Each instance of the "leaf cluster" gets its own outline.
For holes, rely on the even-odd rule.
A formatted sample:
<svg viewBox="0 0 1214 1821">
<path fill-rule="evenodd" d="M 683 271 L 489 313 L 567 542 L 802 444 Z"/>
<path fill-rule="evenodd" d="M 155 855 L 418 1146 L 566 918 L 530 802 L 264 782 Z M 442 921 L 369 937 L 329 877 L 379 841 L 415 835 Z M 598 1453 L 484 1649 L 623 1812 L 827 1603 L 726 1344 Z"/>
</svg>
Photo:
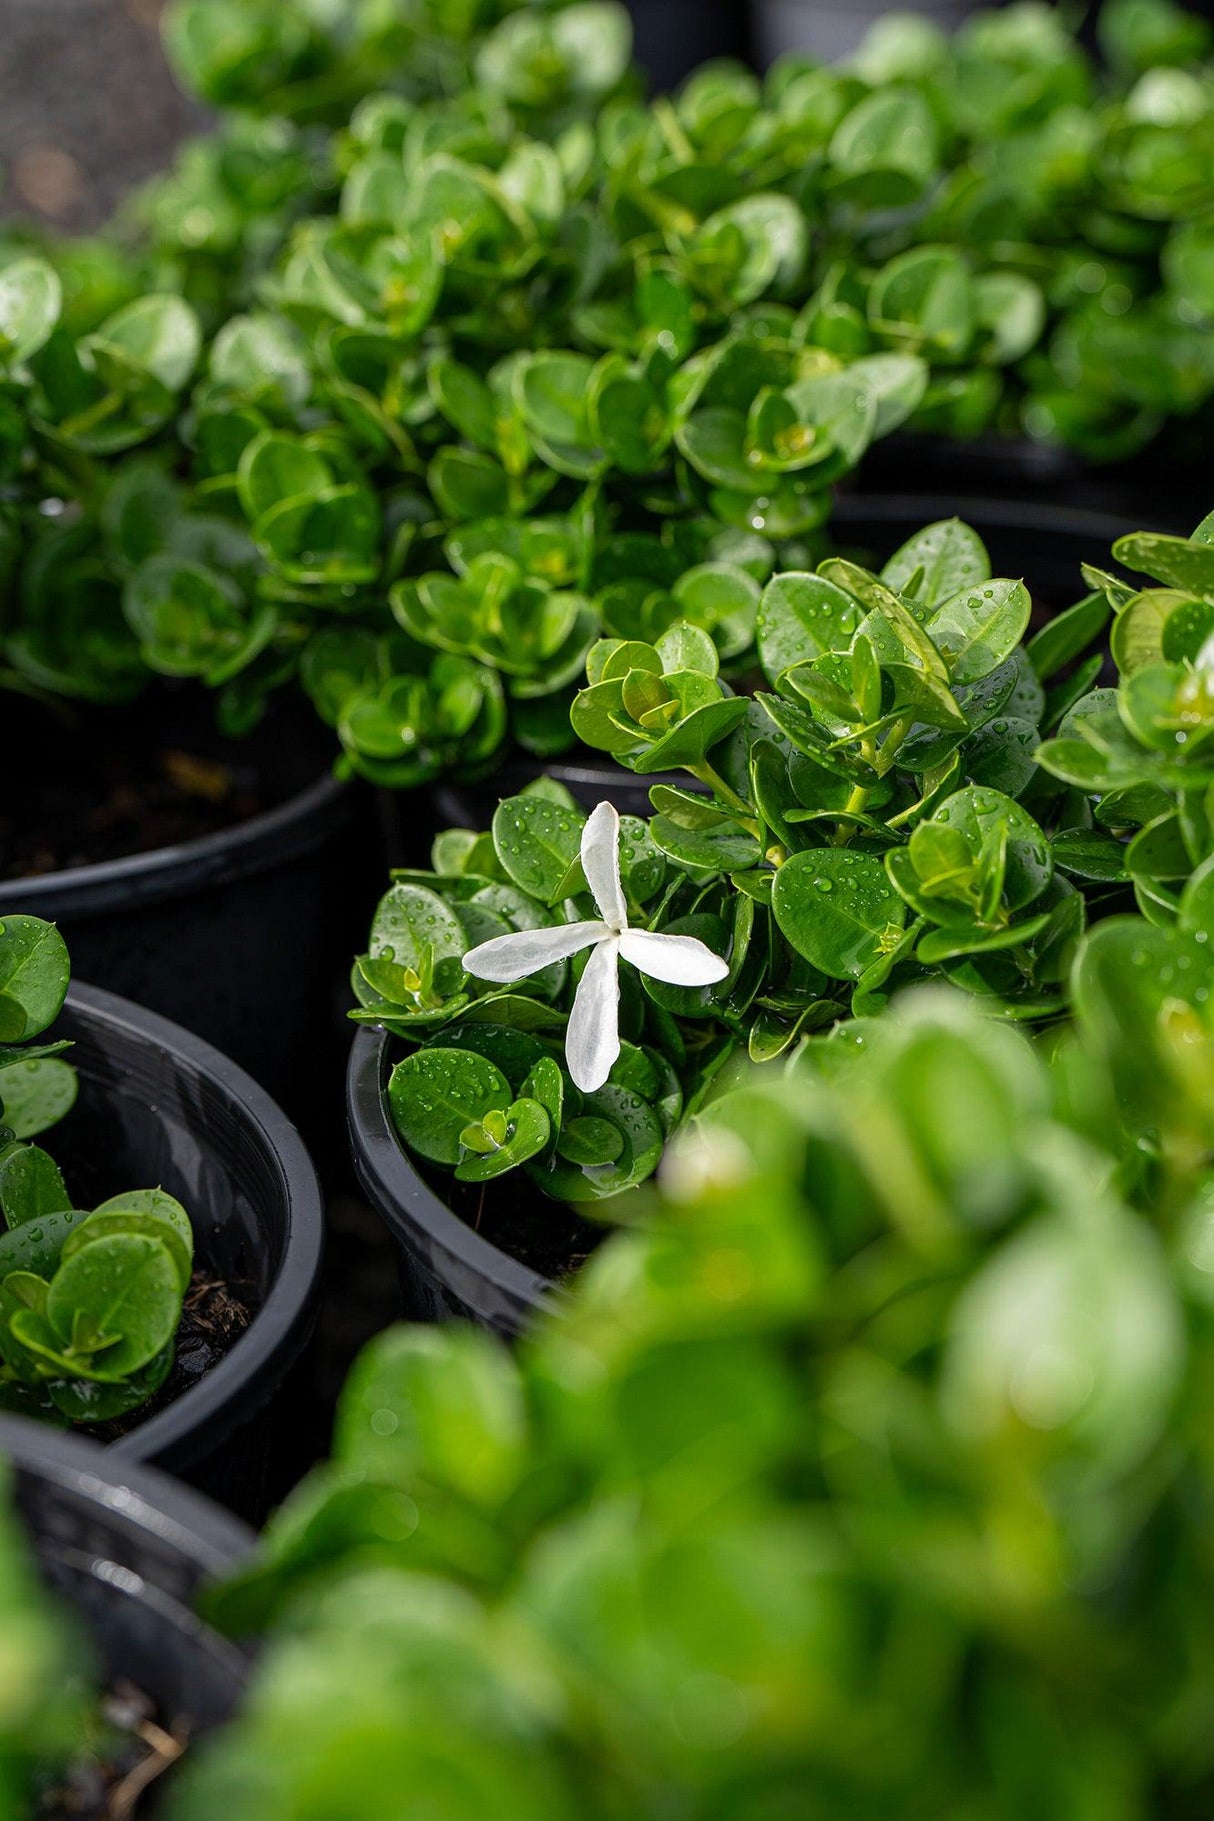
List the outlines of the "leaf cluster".
<svg viewBox="0 0 1214 1821">
<path fill-rule="evenodd" d="M 256 1560 L 212 1601 L 225 1624 L 271 1633 L 249 1708 L 181 1798 L 180 1816 L 305 1811 L 335 1779 L 369 1818 L 393 1814 L 391 1790 L 407 1787 L 444 1821 L 496 1810 L 527 1817 L 814 1814 L 868 1818 L 941 1815 L 1181 1817 L 1214 1773 L 1205 1714 L 1211 1673 L 1207 1649 L 1209 1455 L 1204 1414 L 1210 1343 L 1209 1171 L 1174 1176 L 1166 1193 L 1126 1185 L 1118 1154 L 1076 1131 L 1069 1109 L 1081 1082 L 1099 1098 L 1104 1070 L 1095 1033 L 1067 1062 L 938 988 L 810 1050 L 791 1083 L 768 1072 L 712 1105 L 673 1154 L 661 1193 L 636 1231 L 608 1239 L 565 1302 L 513 1354 L 470 1329 L 402 1328 L 375 1341 L 347 1382 L 329 1465 L 317 1470 L 270 1524 Z"/>
<path fill-rule="evenodd" d="M 672 988 L 627 968 L 620 977 L 622 1052 L 605 1086 L 590 1094 L 578 1092 L 564 1063 L 563 1033 L 585 956 L 553 964 L 515 986 L 493 987 L 466 974 L 461 959 L 474 945 L 508 934 L 595 916 L 578 854 L 585 814 L 560 786 L 547 779 L 499 805 L 490 834 L 451 829 L 436 839 L 433 872 L 400 871 L 373 918 L 368 951 L 354 963 L 355 1020 L 386 1028 L 411 1047 L 393 1069 L 387 1092 L 393 1119 L 406 1145 L 427 1164 L 452 1170 L 460 1182 L 486 1183 L 518 1167 L 547 1195 L 573 1202 L 591 1202 L 633 1188 L 652 1173 L 676 1124 L 710 1083 L 733 1047 L 727 1027 L 741 1019 L 747 999 L 743 978 L 751 921 L 748 901 L 732 902 L 717 882 L 701 883 L 664 859 L 641 819 L 622 817 L 621 876 L 632 919 L 649 928 L 696 936 L 732 961 L 729 975 L 714 988 Z"/>
<path fill-rule="evenodd" d="M 1027 4 L 970 23 L 951 41 L 916 22 L 884 23 L 848 69 L 786 62 L 763 83 L 734 66 L 710 65 L 668 100 L 635 98 L 624 15 L 603 0 L 549 9 L 345 9 L 187 3 L 169 27 L 179 65 L 200 89 L 237 111 L 151 207 L 206 252 L 210 279 L 169 248 L 123 260 L 93 244 L 6 257 L 0 275 L 6 385 L 0 419 L 0 566 L 13 576 L 3 652 L 24 686 L 121 703 L 155 673 L 215 688 L 227 730 L 247 729 L 273 691 L 298 678 L 342 743 L 346 767 L 390 785 L 488 766 L 508 733 L 542 755 L 567 741 L 567 698 L 596 634 L 653 640 L 672 585 L 691 564 L 724 561 L 762 580 L 826 519 L 832 485 L 896 427 L 1021 430 L 1116 455 L 1203 403 L 1211 389 L 1202 271 L 1210 92 L 1199 34 L 1168 10 L 1112 9 L 1109 91 L 1055 13 Z M 746 583 L 699 580 L 694 614 L 729 662 L 747 649 Z"/>
<path fill-rule="evenodd" d="M 65 1116 L 77 1097 L 76 1071 L 63 1059 L 64 1041 L 37 1042 L 62 1009 L 70 978 L 68 950 L 55 925 L 34 917 L 14 914 L 0 922 L 0 1293 L 0 1408 L 62 1420 L 102 1421 L 136 1410 L 161 1386 L 173 1364 L 174 1341 L 193 1265 L 193 1233 L 187 1213 L 176 1200 L 158 1188 L 115 1195 L 90 1212 L 76 1208 L 52 1155 L 29 1141 Z"/>
<path fill-rule="evenodd" d="M 81 1744 L 85 1720 L 81 1695 L 81 1673 L 88 1660 L 87 1647 L 69 1626 L 41 1582 L 12 1503 L 12 1480 L 7 1463 L 0 1463 L 0 1626 L 6 1663 L 12 1666 L 0 1686 L 0 1814 L 15 1817 L 32 1813 L 36 1782 Z"/>
<path fill-rule="evenodd" d="M 766 686 L 740 696 L 718 674 L 711 645 L 690 628 L 674 627 L 656 643 L 603 640 L 594 649 L 570 718 L 582 739 L 642 774 L 680 766 L 699 788 L 654 785 L 651 837 L 667 858 L 727 875 L 765 921 L 777 951 L 807 965 L 782 985 L 783 963 L 777 960 L 755 1001 L 750 1051 L 758 1059 L 793 1042 L 818 999 L 848 990 L 853 1013 L 876 1011 L 894 988 L 936 970 L 1020 1016 L 1038 1017 L 1058 1004 L 1070 954 L 1085 922 L 1082 896 L 1055 866 L 1047 831 L 1070 812 L 1050 780 L 1043 788 L 1035 757 L 1042 731 L 1055 725 L 1084 678 L 1046 687 L 1071 654 L 1058 620 L 1051 645 L 1022 645 L 1032 605 L 1021 581 L 992 577 L 986 551 L 973 531 L 954 519 L 925 527 L 892 556 L 878 576 L 841 555 L 769 578 L 756 604 L 756 643 Z M 1087 610 L 1080 628 L 1086 642 L 1098 635 L 1102 615 Z"/>
</svg>

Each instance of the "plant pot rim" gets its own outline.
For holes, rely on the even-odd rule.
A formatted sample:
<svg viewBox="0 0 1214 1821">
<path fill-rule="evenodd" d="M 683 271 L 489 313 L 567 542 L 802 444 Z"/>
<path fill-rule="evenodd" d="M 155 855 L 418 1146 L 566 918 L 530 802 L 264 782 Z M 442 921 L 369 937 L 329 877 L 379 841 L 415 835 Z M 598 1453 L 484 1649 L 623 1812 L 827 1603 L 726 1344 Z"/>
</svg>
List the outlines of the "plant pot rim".
<svg viewBox="0 0 1214 1821">
<path fill-rule="evenodd" d="M 987 495 L 962 496 L 939 491 L 939 483 L 921 493 L 905 486 L 868 492 L 849 492 L 838 495 L 827 528 L 867 520 L 892 523 L 914 517 L 922 527 L 942 519 L 955 518 L 979 528 L 983 522 L 1008 529 L 1022 528 L 1048 535 L 1074 535 L 1092 539 L 1105 548 L 1092 551 L 1092 561 L 1101 556 L 1116 538 L 1141 528 L 1122 513 L 1106 509 Z"/>
<path fill-rule="evenodd" d="M 180 1026 L 121 997 L 78 982 L 70 987 L 66 1004 L 102 1037 L 113 1032 L 172 1055 L 227 1104 L 274 1169 L 286 1221 L 282 1261 L 247 1329 L 207 1373 L 168 1406 L 107 1446 L 107 1454 L 125 1462 L 154 1460 L 178 1469 L 209 1452 L 256 1413 L 303 1349 L 312 1328 L 318 1296 L 324 1237 L 324 1202 L 316 1170 L 297 1130 L 267 1092 L 224 1054 Z"/>
<path fill-rule="evenodd" d="M 380 1216 L 404 1249 L 438 1265 L 443 1278 L 455 1280 L 460 1296 L 485 1320 L 517 1330 L 528 1323 L 542 1307 L 560 1299 L 559 1286 L 475 1232 L 430 1188 L 408 1156 L 392 1122 L 387 1098 L 391 1036 L 385 1031 L 366 1026 L 354 1036 L 347 1078 L 347 1111 L 350 1140 L 358 1178 Z"/>
<path fill-rule="evenodd" d="M 257 1534 L 239 1518 L 158 1469 L 117 1456 L 117 1450 L 77 1434 L 22 1417 L 4 1415 L 0 1417 L 0 1456 L 21 1473 L 69 1491 L 76 1500 L 96 1506 L 99 1512 L 120 1515 L 123 1524 L 182 1554 L 197 1566 L 202 1577 L 217 1574 L 255 1549 Z"/>
<path fill-rule="evenodd" d="M 35 904 L 40 914 L 83 916 L 128 909 L 219 886 L 258 873 L 313 851 L 350 812 L 352 786 L 327 774 L 279 804 L 217 832 L 167 846 L 40 875 L 0 881 L 0 916 Z"/>
</svg>

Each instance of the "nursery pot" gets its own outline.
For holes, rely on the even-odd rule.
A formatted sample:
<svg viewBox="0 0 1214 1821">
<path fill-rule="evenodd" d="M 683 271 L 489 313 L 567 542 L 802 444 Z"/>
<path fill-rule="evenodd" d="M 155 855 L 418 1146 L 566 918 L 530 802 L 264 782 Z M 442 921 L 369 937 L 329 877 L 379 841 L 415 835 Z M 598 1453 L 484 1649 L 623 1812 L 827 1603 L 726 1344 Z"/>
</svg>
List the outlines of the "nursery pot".
<svg viewBox="0 0 1214 1821">
<path fill-rule="evenodd" d="M 230 1717 L 242 1693 L 249 1665 L 245 1652 L 202 1622 L 191 1608 L 199 1585 L 230 1568 L 251 1549 L 256 1539 L 244 1525 L 166 1477 L 120 1460 L 96 1444 L 25 1421 L 0 1418 L 0 1455 L 12 1465 L 17 1507 L 43 1577 L 71 1609 L 91 1637 L 100 1674 L 112 1681 L 128 1680 L 152 1699 L 165 1719 L 187 1721 L 191 1737 L 204 1734 Z"/>
<path fill-rule="evenodd" d="M 1084 562 L 1112 568 L 1111 547 L 1120 536 L 1145 527 L 1149 520 L 1067 505 L 993 497 L 961 498 L 951 492 L 925 493 L 910 489 L 895 492 L 846 494 L 838 499 L 829 525 L 837 545 L 880 567 L 915 531 L 938 520 L 957 516 L 979 533 L 989 552 L 993 574 L 1024 579 L 1039 614 L 1063 610 L 1088 592 L 1080 570 Z"/>
<path fill-rule="evenodd" d="M 1171 425 L 1155 443 L 1123 462 L 1095 464 L 1066 447 L 993 434 L 964 439 L 902 430 L 872 446 L 853 480 L 858 493 L 877 493 L 930 491 L 950 497 L 955 511 L 964 518 L 989 500 L 1020 501 L 1048 508 L 1062 498 L 1068 509 L 1134 518 L 1136 528 L 1150 521 L 1162 529 L 1187 533 L 1209 508 L 1203 448 L 1191 424 Z M 1187 460 L 1182 447 L 1192 437 L 1199 451 Z"/>
<path fill-rule="evenodd" d="M 654 90 L 662 91 L 674 88 L 701 65 L 716 58 L 745 58 L 748 52 L 747 7 L 743 0 L 630 0 L 626 0 L 633 28 L 634 57 Z"/>
<path fill-rule="evenodd" d="M 383 1032 L 363 1027 L 353 1042 L 348 1073 L 347 1106 L 351 1147 L 359 1182 L 397 1244 L 404 1317 L 425 1321 L 467 1320 L 511 1338 L 526 1326 L 554 1287 L 552 1282 L 507 1254 L 458 1217 L 422 1176 L 407 1155 L 392 1123 L 386 1089 L 392 1066 L 391 1039 Z"/>
<path fill-rule="evenodd" d="M 170 1469 L 251 1519 L 259 1518 L 275 1464 L 274 1449 L 291 1444 L 281 1392 L 309 1337 L 315 1316 L 323 1242 L 323 1202 L 314 1167 L 294 1127 L 261 1087 L 212 1046 L 151 1012 L 88 986 L 74 985 L 52 1035 L 71 1039 L 70 1059 L 80 1073 L 78 1101 L 50 1139 L 77 1204 L 87 1208 L 126 1188 L 161 1186 L 181 1201 L 194 1225 L 197 1264 L 207 1267 L 233 1291 L 243 1291 L 254 1311 L 250 1324 L 221 1358 L 173 1399 L 108 1445 L 114 1472 L 140 1461 Z"/>
<path fill-rule="evenodd" d="M 994 574 L 1024 578 L 1033 598 L 1038 619 L 1068 606 L 1083 595 L 1082 562 L 1114 567 L 1109 553 L 1114 540 L 1142 524 L 1101 512 L 1051 504 L 995 498 L 960 500 L 953 495 L 901 492 L 888 494 L 846 494 L 838 499 L 829 525 L 837 547 L 878 568 L 916 531 L 938 520 L 958 515 L 974 528 L 987 544 Z M 651 813 L 649 787 L 666 781 L 695 790 L 695 783 L 682 773 L 636 774 L 586 747 L 549 762 L 515 754 L 485 778 L 468 783 L 445 781 L 431 791 L 431 820 L 425 824 L 414 814 L 392 817 L 396 835 L 388 837 L 393 865 L 426 865 L 425 847 L 434 832 L 449 827 L 488 829 L 499 800 L 517 793 L 542 773 L 563 784 L 587 811 L 606 798 L 623 814 L 646 817 Z"/>
<path fill-rule="evenodd" d="M 312 721 L 284 706 L 249 742 L 221 742 L 207 723 L 211 754 L 260 766 L 273 782 L 276 805 L 216 833 L 147 851 L 33 876 L 0 880 L 0 916 L 21 911 L 57 922 L 68 943 L 75 973 L 180 1022 L 232 1057 L 294 1111 L 310 1110 L 318 1096 L 309 1092 L 331 1023 L 339 958 L 349 953 L 366 906 L 357 901 L 358 856 L 376 852 L 371 841 L 357 839 L 354 792 L 328 775 L 329 744 Z M 187 738 L 206 749 L 197 705 L 181 705 Z M 174 703 L 132 708 L 170 727 Z"/>
<path fill-rule="evenodd" d="M 979 0 L 919 0 L 918 4 L 893 8 L 887 0 L 753 0 L 752 35 L 760 68 L 787 53 L 803 53 L 826 63 L 850 57 L 873 24 L 893 10 L 908 11 L 922 15 L 949 34 L 978 8 Z"/>
</svg>

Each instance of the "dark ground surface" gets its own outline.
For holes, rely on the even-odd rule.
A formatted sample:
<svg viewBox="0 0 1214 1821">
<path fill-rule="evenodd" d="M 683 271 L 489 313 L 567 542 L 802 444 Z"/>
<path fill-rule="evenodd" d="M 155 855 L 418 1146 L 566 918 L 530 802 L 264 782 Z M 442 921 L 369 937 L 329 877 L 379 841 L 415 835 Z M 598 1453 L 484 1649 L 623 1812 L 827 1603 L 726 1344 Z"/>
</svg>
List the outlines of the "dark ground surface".
<svg viewBox="0 0 1214 1821">
<path fill-rule="evenodd" d="M 207 112 L 179 92 L 162 53 L 157 26 L 162 0 L 0 0 L 0 219 L 20 217 L 74 232 L 98 227 L 130 189 L 165 166 L 179 141 L 206 128 Z"/>
<path fill-rule="evenodd" d="M 207 128 L 208 112 L 179 92 L 161 49 L 157 22 L 165 0 L 0 0 L 0 219 L 23 218 L 75 233 L 100 227 L 129 190 L 164 168 L 180 141 Z M 638 56 L 657 88 L 672 86 L 700 61 L 713 56 L 746 54 L 745 0 L 630 0 Z"/>
</svg>

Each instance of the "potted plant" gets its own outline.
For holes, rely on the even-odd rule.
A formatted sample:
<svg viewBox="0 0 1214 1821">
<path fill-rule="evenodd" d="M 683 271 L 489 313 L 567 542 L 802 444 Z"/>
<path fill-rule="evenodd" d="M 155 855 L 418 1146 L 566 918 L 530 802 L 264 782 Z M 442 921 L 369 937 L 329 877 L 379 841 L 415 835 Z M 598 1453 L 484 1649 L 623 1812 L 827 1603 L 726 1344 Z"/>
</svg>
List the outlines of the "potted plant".
<svg viewBox="0 0 1214 1821">
<path fill-rule="evenodd" d="M 210 1485 L 235 1507 L 256 1512 L 266 1484 L 268 1406 L 308 1337 L 314 1315 L 323 1219 L 317 1178 L 295 1132 L 260 1088 L 199 1040 L 110 995 L 69 985 L 67 947 L 53 926 L 24 915 L 0 923 L 0 1098 L 0 1363 L 0 1407 L 84 1427 L 110 1442 L 118 1458 L 162 1461 Z M 32 1141 L 54 1128 L 54 1155 Z"/>
<path fill-rule="evenodd" d="M 1160 975 L 1097 965 L 1107 996 L 1089 998 L 1088 966 L 1121 918 L 1095 928 L 1077 962 L 1077 1027 L 1053 1049 L 947 987 L 917 988 L 883 1014 L 806 1048 L 787 1073 L 760 1073 L 698 1115 L 630 1232 L 608 1238 L 567 1298 L 513 1352 L 470 1328 L 402 1328 L 379 1337 L 350 1376 L 332 1453 L 267 1530 L 256 1558 L 207 1600 L 212 1618 L 267 1641 L 243 1717 L 198 1763 L 174 1817 L 309 1812 L 333 1788 L 372 1821 L 391 1815 L 401 1787 L 441 1821 L 498 1811 L 530 1817 L 798 1814 L 821 1791 L 826 1815 L 1081 1812 L 1085 1804 L 1180 1819 L 1211 1785 L 1214 1755 L 1203 1712 L 1208 1457 L 1202 1413 L 1209 1366 L 1210 1014 L 1200 1042 L 1159 1007 Z"/>
<path fill-rule="evenodd" d="M 230 310 L 208 335 L 188 297 L 153 292 L 121 303 L 80 263 L 70 313 L 60 311 L 53 270 L 29 256 L 11 265 L 15 384 L 36 460 L 20 477 L 27 506 L 70 499 L 74 511 L 33 537 L 19 510 L 13 538 L 30 547 L 7 651 L 22 676 L 64 690 L 123 691 L 151 673 L 196 679 L 219 691 L 225 727 L 246 727 L 293 674 L 341 738 L 348 766 L 382 783 L 409 784 L 456 765 L 489 765 L 508 728 L 542 754 L 565 738 L 564 697 L 597 630 L 617 631 L 638 585 L 658 579 L 599 549 L 618 532 L 667 520 L 678 537 L 665 564 L 732 558 L 757 531 L 778 542 L 812 531 L 827 513 L 831 483 L 905 420 L 973 430 L 1020 397 L 1047 311 L 1034 277 L 991 267 L 986 255 L 879 239 L 889 207 L 914 213 L 968 130 L 935 136 L 926 100 L 885 76 L 758 83 L 741 69 L 712 65 L 648 109 L 628 97 L 626 21 L 612 7 L 582 3 L 542 17 L 521 11 L 449 51 L 466 62 L 473 86 L 441 98 L 370 95 L 356 107 L 339 147 L 340 197 L 301 186 L 317 212 L 282 228 L 255 308 Z M 197 6 L 175 13 L 174 43 L 203 86 L 243 95 L 253 51 L 228 15 L 209 36 Z M 330 54 L 287 12 L 254 33 L 270 93 Z M 174 216 L 228 221 L 231 212 L 177 200 Z M 489 271 L 503 274 L 510 307 L 484 305 Z"/>
<path fill-rule="evenodd" d="M 544 1286 L 594 1245 L 594 1230 L 534 1196 L 626 1218 L 626 1196 L 653 1170 L 675 1125 L 720 1090 L 740 1056 L 771 1062 L 845 1018 L 873 1018 L 901 985 L 939 974 L 1011 1018 L 1040 1024 L 1065 1013 L 1074 951 L 1089 919 L 1135 898 L 1145 915 L 1174 920 L 1213 843 L 1199 806 L 1209 771 L 1202 732 L 1211 571 L 1205 539 L 1138 533 L 1115 546 L 1117 557 L 1172 584 L 1154 592 L 1088 567 L 1089 594 L 1022 643 L 1032 606 L 1022 582 L 992 579 L 985 548 L 971 529 L 954 520 L 923 528 L 874 576 L 843 557 L 771 578 L 758 600 L 756 634 L 766 685 L 750 697 L 721 681 L 714 643 L 698 628 L 677 622 L 654 641 L 602 641 L 572 711 L 575 730 L 644 779 L 681 766 L 688 782 L 654 784 L 650 817 L 619 819 L 607 804 L 588 817 L 559 784 L 543 779 L 497 808 L 490 833 L 454 829 L 437 839 L 432 872 L 399 870 L 352 976 L 365 1031 L 351 1054 L 349 1106 L 356 1167 L 402 1247 L 408 1310 L 466 1312 L 508 1331 L 525 1321 Z M 601 944 L 627 926 L 647 932 L 640 946 L 694 937 L 724 973 L 672 978 L 620 940 L 618 985 L 600 961 Z M 1102 687 L 1101 636 L 1115 614 L 1111 650 L 1125 673 L 1117 693 Z M 586 1017 L 599 1028 L 593 1082 L 579 1062 Z"/>
<path fill-rule="evenodd" d="M 1071 606 L 1084 587 L 1083 565 L 1093 551 L 1104 551 L 1132 529 L 1132 521 L 1068 505 L 996 497 L 965 500 L 965 521 L 986 546 L 994 572 L 1022 578 L 1033 604 L 1032 627 Z M 429 793 L 435 827 L 457 826 L 488 830 L 499 801 L 521 791 L 543 774 L 561 783 L 586 811 L 607 798 L 623 813 L 643 816 L 648 813 L 651 778 L 634 774 L 580 741 L 569 752 L 546 761 L 520 753 L 499 763 L 485 778 L 446 777 Z M 956 503 L 950 498 L 913 491 L 890 495 L 865 488 L 840 493 L 828 528 L 786 552 L 795 562 L 816 562 L 835 552 L 877 570 L 925 524 L 952 516 Z M 392 864 L 408 865 L 416 852 L 416 822 L 402 818 L 389 845 Z M 754 675 L 753 627 L 748 619 L 751 645 L 730 655 L 727 676 Z M 680 598 L 668 594 L 663 604 L 671 619 L 679 614 Z M 748 569 L 753 581 L 766 581 L 771 571 L 752 562 Z M 684 583 L 677 592 L 685 604 L 690 591 Z M 659 589 L 653 589 L 653 600 L 663 602 Z M 660 782 L 679 783 L 673 774 Z"/>
<path fill-rule="evenodd" d="M 1191 68 L 1199 42 L 1120 25 L 1117 81 L 1081 133 L 1075 117 L 1097 90 L 1086 56 L 1050 14 L 1013 8 L 946 42 L 893 28 L 841 72 L 787 64 L 762 84 L 742 68 L 714 63 L 647 107 L 635 98 L 624 13 L 586 0 L 550 11 L 400 25 L 367 11 L 341 30 L 310 12 L 178 5 L 168 28 L 177 64 L 206 96 L 245 111 L 206 156 L 191 157 L 153 205 L 150 267 L 78 246 L 5 258 L 3 356 L 10 404 L 0 545 L 16 578 L 3 649 L 20 688 L 119 704 L 155 677 L 214 691 L 226 734 L 247 731 L 295 679 L 341 743 L 344 769 L 395 787 L 494 767 L 508 738 L 543 760 L 568 743 L 567 701 L 598 633 L 632 638 L 645 597 L 701 563 L 762 568 L 822 526 L 834 484 L 903 424 L 918 433 L 1029 435 L 1098 458 L 1123 456 L 1207 399 L 1201 231 L 1189 219 L 1205 200 L 1207 88 Z M 377 88 L 405 60 L 406 90 Z M 283 889 L 321 903 L 296 877 Z"/>
<path fill-rule="evenodd" d="M 13 1667 L 0 1708 L 0 1788 L 8 1814 L 56 1817 L 86 1812 L 85 1802 L 122 1803 L 108 1812 L 142 1813 L 165 1790 L 199 1740 L 231 1716 L 247 1678 L 246 1654 L 199 1620 L 192 1607 L 198 1588 L 246 1555 L 254 1538 L 240 1523 L 153 1471 L 119 1466 L 95 1444 L 8 1417 L 0 1418 L 0 1600 L 6 1649 Z"/>
</svg>

